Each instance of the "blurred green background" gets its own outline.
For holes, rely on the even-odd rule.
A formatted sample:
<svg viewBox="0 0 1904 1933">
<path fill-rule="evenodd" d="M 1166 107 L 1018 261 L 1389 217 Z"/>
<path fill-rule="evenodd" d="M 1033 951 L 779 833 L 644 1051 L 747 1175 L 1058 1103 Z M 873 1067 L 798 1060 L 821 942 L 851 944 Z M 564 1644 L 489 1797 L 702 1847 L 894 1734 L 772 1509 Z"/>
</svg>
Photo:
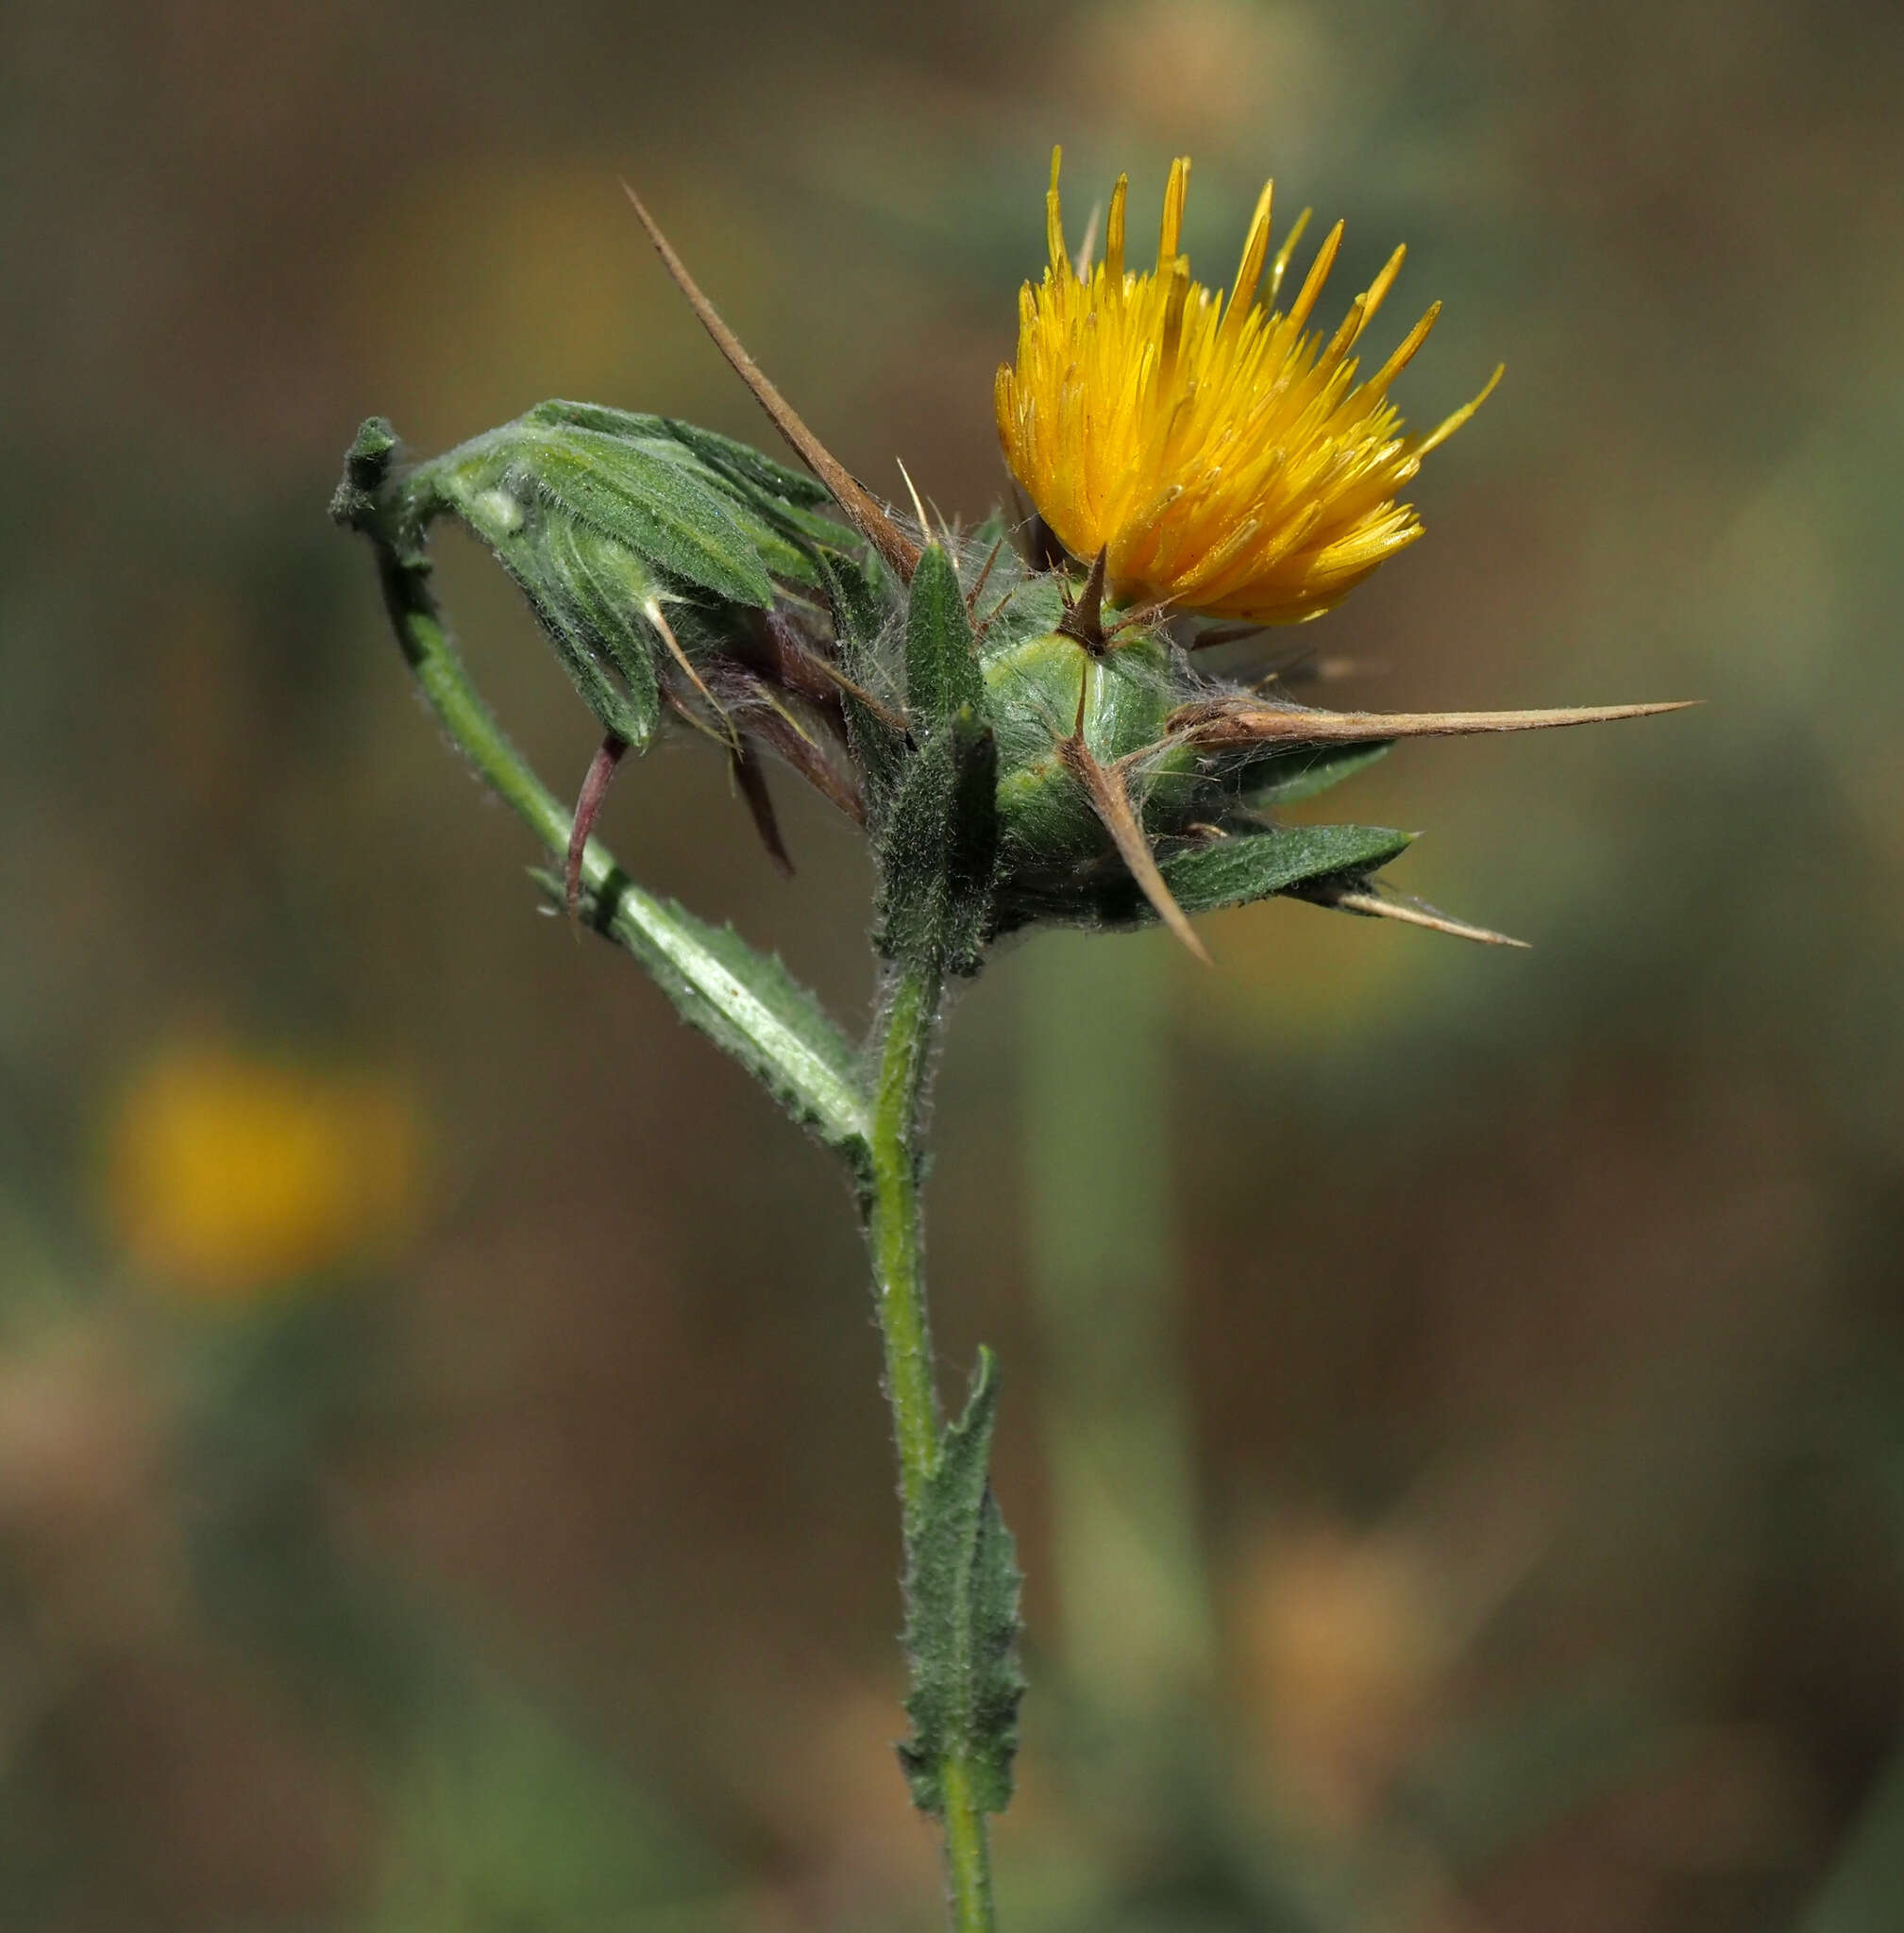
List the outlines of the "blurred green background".
<svg viewBox="0 0 1904 1933">
<path fill-rule="evenodd" d="M 949 8 L 12 0 L 0 17 L 0 1928 L 466 1933 L 930 1926 L 935 1842 L 903 1803 L 893 1475 L 853 1215 L 834 1170 L 615 953 L 539 916 L 528 840 L 468 782 L 407 690 L 363 556 L 323 515 L 344 445 L 372 410 L 432 450 L 556 395 L 676 412 L 775 445 L 655 266 L 616 185 L 633 179 L 747 343 L 860 476 L 977 515 L 1001 488 L 989 388 L 1041 249 L 1049 146 L 1063 140 L 1072 230 L 1122 167 L 1147 227 L 1172 153 L 1195 156 L 1187 244 L 1206 279 L 1226 280 L 1260 178 L 1350 227 L 1328 320 L 1401 239 L 1411 251 L 1383 346 L 1434 296 L 1448 308 L 1399 399 L 1431 423 L 1506 361 L 1507 383 L 1420 481 L 1429 537 L 1301 640 L 1359 663 L 1343 701 L 1398 708 L 1705 697 L 1702 711 L 1587 735 L 1405 748 L 1328 806 L 1427 832 L 1395 882 L 1536 945 L 1508 955 L 1284 902 L 1207 922 L 1213 973 L 1150 937 L 1019 946 L 964 997 L 936 1098 L 931 1264 L 947 1376 L 990 1339 L 1008 1369 L 996 1482 L 1026 1558 L 1032 1674 L 1019 1801 L 997 1831 L 1006 1926 L 1544 1932 L 1904 1926 L 1904 1086 L 1897 447 L 1904 439 L 1904 16 L 1882 1 L 1212 1 Z M 774 874 L 705 746 L 675 743 L 624 775 L 606 826 L 635 875 L 739 926 L 863 1017 L 868 871 L 850 830 L 782 783 L 797 882 Z M 558 790 L 579 780 L 594 732 L 499 572 L 447 540 L 442 577 L 481 678 Z"/>
</svg>

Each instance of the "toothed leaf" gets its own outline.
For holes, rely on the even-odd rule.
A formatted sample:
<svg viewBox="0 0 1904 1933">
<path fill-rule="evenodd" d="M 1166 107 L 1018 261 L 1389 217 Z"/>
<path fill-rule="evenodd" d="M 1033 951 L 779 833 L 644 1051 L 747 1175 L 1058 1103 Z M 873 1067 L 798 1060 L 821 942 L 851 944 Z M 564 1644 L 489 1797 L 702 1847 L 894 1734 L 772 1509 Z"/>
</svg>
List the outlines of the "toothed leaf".
<svg viewBox="0 0 1904 1933">
<path fill-rule="evenodd" d="M 866 1146 L 866 1111 L 856 1051 L 812 995 L 793 979 L 778 957 L 760 953 L 729 926 L 715 927 L 670 900 L 650 896 L 617 871 L 586 891 L 584 916 L 635 957 L 665 992 L 683 1018 L 746 1067 L 799 1122 L 827 1144 L 855 1154 Z M 564 884 L 555 874 L 537 872 L 534 878 L 558 906 L 564 900 Z"/>
<path fill-rule="evenodd" d="M 943 1810 L 945 1768 L 953 1760 L 963 1764 L 981 1810 L 1002 1812 L 1011 1801 L 1018 1710 L 1026 1685 L 1017 1656 L 1020 1580 L 1012 1539 L 988 1485 L 988 1459 L 999 1392 L 996 1358 L 982 1348 L 966 1410 L 941 1437 L 938 1456 L 905 1541 L 906 1646 L 913 1672 L 907 1708 L 914 1733 L 899 1752 L 917 1807 L 930 1814 Z"/>
</svg>

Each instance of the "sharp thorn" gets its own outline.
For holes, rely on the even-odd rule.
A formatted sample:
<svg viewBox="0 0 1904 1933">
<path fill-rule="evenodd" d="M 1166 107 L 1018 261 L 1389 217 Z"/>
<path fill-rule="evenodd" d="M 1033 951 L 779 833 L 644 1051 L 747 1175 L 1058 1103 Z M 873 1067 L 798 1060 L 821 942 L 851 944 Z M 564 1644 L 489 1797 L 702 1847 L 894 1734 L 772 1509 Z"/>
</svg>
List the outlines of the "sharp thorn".
<svg viewBox="0 0 1904 1933">
<path fill-rule="evenodd" d="M 1083 786 L 1131 875 L 1160 919 L 1191 954 L 1205 966 L 1212 965 L 1210 955 L 1166 883 L 1122 783 L 1111 776 L 1090 752 L 1079 732 L 1057 742 L 1059 756 Z"/>
<path fill-rule="evenodd" d="M 977 602 L 986 586 L 1004 542 L 1002 535 L 994 544 L 971 590 L 967 594 L 967 612 L 969 619 L 975 612 Z"/>
<path fill-rule="evenodd" d="M 1074 639 L 1095 655 L 1102 653 L 1106 640 L 1102 616 L 1107 561 L 1107 546 L 1101 548 L 1092 563 L 1083 590 L 1073 602 L 1066 593 L 1066 605 L 1057 627 L 1058 631 Z"/>
<path fill-rule="evenodd" d="M 925 507 L 902 459 L 895 459 L 912 502 L 921 533 L 930 539 L 931 528 Z"/>
<path fill-rule="evenodd" d="M 1530 943 L 1494 931 L 1454 918 L 1417 899 L 1385 895 L 1372 888 L 1323 887 L 1307 896 L 1316 902 L 1366 916 L 1389 918 L 1483 945 L 1527 950 Z"/>
<path fill-rule="evenodd" d="M 1671 713 L 1699 702 L 1695 700 L 1539 710 L 1419 713 L 1334 712 L 1304 708 L 1230 703 L 1184 709 L 1174 729 L 1203 744 L 1221 746 L 1279 741 L 1290 744 L 1365 743 L 1409 737 L 1501 733 L 1593 724 Z"/>
<path fill-rule="evenodd" d="M 782 433 L 832 495 L 848 520 L 867 539 L 904 582 L 909 583 L 919 558 L 919 547 L 904 535 L 862 484 L 832 455 L 750 357 L 694 279 L 633 189 L 625 179 L 621 184 L 662 262 L 715 344 Z"/>
</svg>

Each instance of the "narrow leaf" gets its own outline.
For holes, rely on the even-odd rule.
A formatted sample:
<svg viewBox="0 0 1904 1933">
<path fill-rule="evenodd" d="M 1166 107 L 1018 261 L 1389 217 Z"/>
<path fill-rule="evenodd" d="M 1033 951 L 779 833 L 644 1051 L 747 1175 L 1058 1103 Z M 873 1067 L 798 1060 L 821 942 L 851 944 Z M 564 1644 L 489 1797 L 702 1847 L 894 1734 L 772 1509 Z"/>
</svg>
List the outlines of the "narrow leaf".
<svg viewBox="0 0 1904 1933">
<path fill-rule="evenodd" d="M 1409 834 L 1380 828 L 1332 825 L 1278 829 L 1221 839 L 1164 861 L 1160 869 L 1172 893 L 1187 911 L 1199 912 L 1253 902 L 1314 880 L 1365 874 L 1398 855 L 1410 842 Z"/>
<path fill-rule="evenodd" d="M 632 187 L 623 187 L 662 261 L 714 342 L 777 427 L 826 487 L 850 520 L 906 582 L 918 559 L 918 546 L 901 532 L 879 504 L 822 444 L 757 365 L 699 287 Z"/>
<path fill-rule="evenodd" d="M 941 546 L 932 544 L 921 553 L 910 588 L 906 639 L 907 704 L 918 727 L 926 729 L 964 709 L 985 715 L 986 695 L 965 599 L 953 564 Z"/>
<path fill-rule="evenodd" d="M 1025 1688 L 1017 1655 L 1020 1579 L 1013 1540 L 988 1487 L 988 1459 L 999 1392 L 996 1358 L 982 1348 L 966 1410 L 947 1430 L 906 1540 L 906 1645 L 913 1671 L 907 1705 L 914 1734 L 899 1750 L 918 1807 L 931 1813 L 943 1809 L 945 1767 L 954 1760 L 966 1765 L 980 1809 L 1000 1812 L 1010 1803 L 1019 1706 Z"/>
<path fill-rule="evenodd" d="M 773 583 L 729 501 L 687 469 L 643 444 L 575 427 L 552 427 L 541 431 L 529 466 L 537 488 L 576 516 L 583 518 L 682 581 L 743 604 L 770 609 L 774 601 Z"/>
<path fill-rule="evenodd" d="M 759 953 L 729 926 L 714 927 L 671 900 L 657 899 L 632 882 L 592 841 L 583 863 L 583 918 L 637 958 L 686 1020 L 746 1067 L 797 1120 L 829 1145 L 853 1152 L 866 1144 L 866 1113 L 856 1051 L 807 990 L 793 980 L 779 958 Z M 564 896 L 561 878 L 538 872 L 535 879 L 559 905 Z"/>
<path fill-rule="evenodd" d="M 968 710 L 925 740 L 905 763 L 878 837 L 880 889 L 874 943 L 888 959 L 933 959 L 946 971 L 967 975 L 977 970 L 989 908 L 990 885 L 998 849 L 996 799 L 997 750 L 991 730 Z"/>
</svg>

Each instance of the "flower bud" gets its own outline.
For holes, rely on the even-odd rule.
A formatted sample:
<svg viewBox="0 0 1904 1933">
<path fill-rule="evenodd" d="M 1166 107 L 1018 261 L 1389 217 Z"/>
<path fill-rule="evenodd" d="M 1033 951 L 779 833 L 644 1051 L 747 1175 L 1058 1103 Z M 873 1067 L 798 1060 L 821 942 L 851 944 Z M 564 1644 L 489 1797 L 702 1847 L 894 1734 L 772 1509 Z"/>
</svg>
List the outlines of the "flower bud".
<svg viewBox="0 0 1904 1933">
<path fill-rule="evenodd" d="M 657 730 L 670 666 L 707 686 L 693 647 L 757 630 L 749 614 L 772 613 L 785 582 L 811 592 L 820 582 L 813 545 L 837 539 L 836 528 L 806 513 L 823 491 L 742 445 L 668 419 L 554 401 L 425 465 L 411 481 L 437 508 L 451 511 L 489 546 L 524 590 L 578 690 L 605 730 L 640 749 Z M 669 606 L 690 606 L 693 615 L 672 625 L 665 614 Z"/>
</svg>

